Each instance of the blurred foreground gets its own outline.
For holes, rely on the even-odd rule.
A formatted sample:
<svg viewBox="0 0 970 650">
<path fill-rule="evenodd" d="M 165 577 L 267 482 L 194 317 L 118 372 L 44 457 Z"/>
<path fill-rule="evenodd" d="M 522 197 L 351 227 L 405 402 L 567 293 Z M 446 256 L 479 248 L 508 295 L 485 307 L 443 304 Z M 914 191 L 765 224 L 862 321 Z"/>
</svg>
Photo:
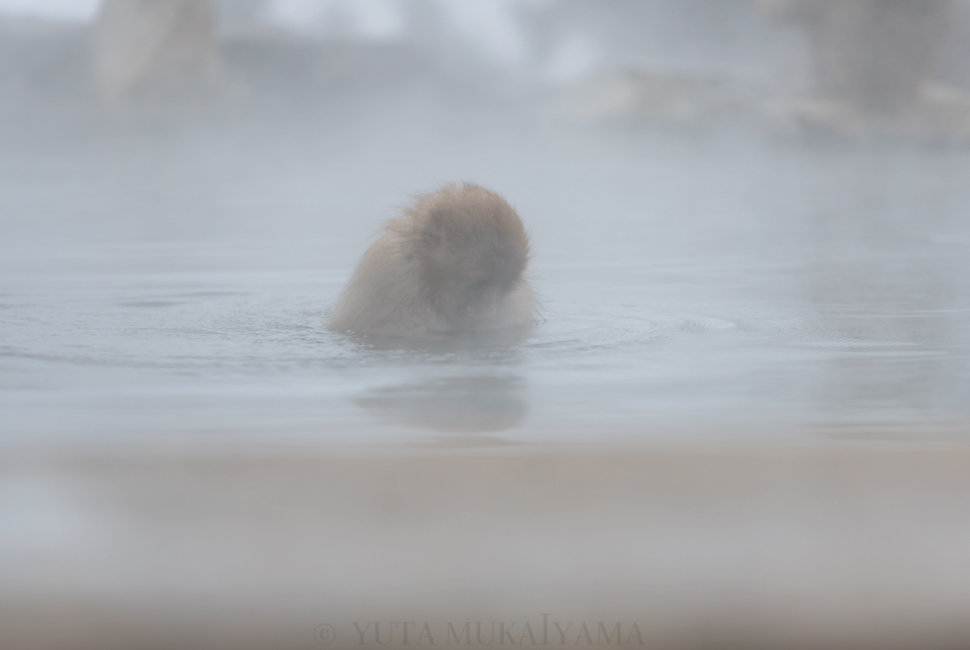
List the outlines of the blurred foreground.
<svg viewBox="0 0 970 650">
<path fill-rule="evenodd" d="M 4 539 L 2 608 L 4 648 L 48 649 L 377 647 L 514 645 L 628 645 L 652 648 L 958 648 L 968 640 L 969 456 L 965 448 L 900 448 L 831 448 L 677 452 L 371 456 L 261 453 L 218 458 L 161 455 L 135 460 L 116 456 L 4 464 L 5 507 L 21 517 L 17 533 Z"/>
</svg>

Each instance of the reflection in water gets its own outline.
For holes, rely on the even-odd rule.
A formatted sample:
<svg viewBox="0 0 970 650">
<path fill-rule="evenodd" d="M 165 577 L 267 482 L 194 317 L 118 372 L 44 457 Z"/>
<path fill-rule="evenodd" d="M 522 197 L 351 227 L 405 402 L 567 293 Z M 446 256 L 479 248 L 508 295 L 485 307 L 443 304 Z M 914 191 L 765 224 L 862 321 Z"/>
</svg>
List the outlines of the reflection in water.
<svg viewBox="0 0 970 650">
<path fill-rule="evenodd" d="M 522 421 L 528 410 L 525 394 L 525 381 L 519 376 L 486 376 L 448 377 L 381 388 L 367 392 L 364 396 L 355 399 L 355 403 L 379 416 L 400 424 L 451 433 L 480 433 L 508 430 Z"/>
<path fill-rule="evenodd" d="M 524 327 L 511 327 L 481 330 L 430 332 L 408 336 L 386 336 L 360 335 L 352 332 L 340 335 L 347 338 L 364 349 L 394 351 L 419 354 L 456 353 L 478 355 L 495 353 L 499 351 L 510 351 L 536 334 L 532 326 Z"/>
</svg>

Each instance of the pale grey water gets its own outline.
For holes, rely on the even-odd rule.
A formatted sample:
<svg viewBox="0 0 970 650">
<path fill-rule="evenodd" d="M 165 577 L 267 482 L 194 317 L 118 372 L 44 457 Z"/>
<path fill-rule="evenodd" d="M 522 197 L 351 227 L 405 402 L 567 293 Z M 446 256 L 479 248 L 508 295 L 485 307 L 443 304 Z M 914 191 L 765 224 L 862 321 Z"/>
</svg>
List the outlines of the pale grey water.
<svg viewBox="0 0 970 650">
<path fill-rule="evenodd" d="M 4 447 L 39 449 L 109 444 L 230 448 L 236 445 L 416 444 L 485 446 L 508 444 L 810 442 L 833 437 L 918 440 L 965 439 L 970 429 L 970 151 L 908 146 L 810 145 L 744 132 L 703 136 L 571 128 L 525 112 L 416 104 L 411 107 L 180 122 L 62 125 L 7 123 L 0 153 L 0 401 Z M 473 180 L 503 194 L 517 207 L 533 238 L 532 278 L 544 304 L 545 321 L 520 345 L 378 350 L 329 332 L 322 326 L 329 307 L 379 225 L 410 195 L 452 180 Z"/>
</svg>

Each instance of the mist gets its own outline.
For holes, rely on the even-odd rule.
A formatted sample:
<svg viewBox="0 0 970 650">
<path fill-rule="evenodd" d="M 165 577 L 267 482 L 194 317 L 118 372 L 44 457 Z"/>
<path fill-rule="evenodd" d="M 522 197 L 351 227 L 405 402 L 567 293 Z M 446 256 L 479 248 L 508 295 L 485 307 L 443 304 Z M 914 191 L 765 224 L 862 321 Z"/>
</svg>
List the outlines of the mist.
<svg viewBox="0 0 970 650">
<path fill-rule="evenodd" d="M 965 0 L 459 0 L 130 0 L 21 2 L 0 0 L 0 570 L 5 648 L 270 647 L 449 645 L 467 622 L 468 644 L 615 644 L 667 647 L 955 647 L 970 639 L 966 501 L 970 404 L 970 6 Z M 541 317 L 525 335 L 449 333 L 419 340 L 351 336 L 325 328 L 340 292 L 383 224 L 418 196 L 454 182 L 473 182 L 506 198 L 521 218 L 532 242 L 527 277 L 541 301 Z"/>
</svg>

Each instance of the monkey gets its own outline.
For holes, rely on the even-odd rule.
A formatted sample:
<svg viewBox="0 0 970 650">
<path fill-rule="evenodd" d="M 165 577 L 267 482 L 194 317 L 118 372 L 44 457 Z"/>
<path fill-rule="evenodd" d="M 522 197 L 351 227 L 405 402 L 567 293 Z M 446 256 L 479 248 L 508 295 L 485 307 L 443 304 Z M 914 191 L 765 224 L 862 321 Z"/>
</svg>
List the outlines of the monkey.
<svg viewBox="0 0 970 650">
<path fill-rule="evenodd" d="M 500 196 L 476 184 L 450 184 L 433 193 L 418 196 L 399 216 L 385 223 L 379 237 L 364 254 L 326 323 L 330 330 L 376 336 L 408 336 L 527 327 L 535 321 L 538 300 L 524 275 L 530 256 L 530 240 L 516 211 Z"/>
</svg>

